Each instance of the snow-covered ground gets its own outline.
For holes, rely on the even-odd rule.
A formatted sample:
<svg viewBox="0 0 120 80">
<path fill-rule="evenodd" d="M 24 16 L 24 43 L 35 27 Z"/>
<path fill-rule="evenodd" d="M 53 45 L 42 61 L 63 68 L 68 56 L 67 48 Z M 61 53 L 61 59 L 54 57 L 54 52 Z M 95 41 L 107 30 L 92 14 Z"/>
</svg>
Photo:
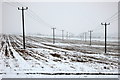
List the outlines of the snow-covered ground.
<svg viewBox="0 0 120 80">
<path fill-rule="evenodd" d="M 107 41 L 112 42 L 118 42 L 118 37 L 113 38 L 111 37 L 107 37 Z M 53 38 L 53 36 L 42 35 L 32 34 L 33 35 L 27 34 L 30 36 L 42 37 Z M 93 37 L 91 39 L 94 41 L 105 41 L 105 38 L 101 38 Z M 85 40 L 83 38 L 79 37 L 68 37 L 70 40 Z M 56 38 L 61 39 L 62 39 L 62 36 L 55 36 Z M 88 42 L 90 40 L 89 36 L 87 36 L 86 39 Z M 65 38 L 63 39 L 67 39 L 67 37 L 63 37 Z"/>
<path fill-rule="evenodd" d="M 52 44 L 52 38 L 43 37 L 37 36 L 26 36 L 26 47 L 25 51 L 23 48 L 22 41 L 22 36 L 16 35 L 0 35 L 0 75 L 5 78 L 31 78 L 49 78 L 57 78 L 62 77 L 67 78 L 65 77 L 72 78 L 97 78 L 102 77 L 117 78 L 118 76 L 118 57 L 120 56 L 118 53 L 118 44 L 116 41 L 108 42 L 107 47 L 107 53 L 104 53 L 104 43 L 100 41 L 93 41 L 91 46 L 89 45 L 89 41 L 86 42 L 84 41 L 72 39 L 66 40 L 56 39 L 56 43 L 54 44 Z"/>
</svg>

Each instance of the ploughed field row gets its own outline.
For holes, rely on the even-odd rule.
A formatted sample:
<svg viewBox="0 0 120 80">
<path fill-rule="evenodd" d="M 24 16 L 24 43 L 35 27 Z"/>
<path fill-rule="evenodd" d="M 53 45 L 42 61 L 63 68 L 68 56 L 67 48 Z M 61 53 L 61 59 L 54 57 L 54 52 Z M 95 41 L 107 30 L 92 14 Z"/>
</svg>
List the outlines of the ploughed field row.
<svg viewBox="0 0 120 80">
<path fill-rule="evenodd" d="M 43 70 L 45 74 L 46 73 L 49 73 L 58 71 L 63 72 L 72 72 L 77 74 L 79 71 L 79 73 L 83 72 L 87 73 L 98 72 L 102 73 L 103 72 L 117 72 L 118 68 L 118 57 L 120 56 L 118 53 L 118 47 L 117 49 L 118 44 L 114 42 L 109 42 L 108 45 L 107 53 L 104 53 L 104 44 L 103 42 L 99 42 L 95 41 L 93 43 L 94 46 L 89 46 L 89 42 L 87 42 L 76 40 L 66 40 L 62 41 L 61 39 L 57 39 L 57 40 L 56 44 L 52 44 L 52 39 L 50 38 L 41 37 L 29 36 L 26 37 L 26 48 L 24 51 L 22 41 L 22 36 L 16 35 L 0 35 L 0 61 L 1 67 L 0 71 L 3 73 L 10 73 L 10 71 L 14 72 L 15 73 L 42 73 Z"/>
</svg>

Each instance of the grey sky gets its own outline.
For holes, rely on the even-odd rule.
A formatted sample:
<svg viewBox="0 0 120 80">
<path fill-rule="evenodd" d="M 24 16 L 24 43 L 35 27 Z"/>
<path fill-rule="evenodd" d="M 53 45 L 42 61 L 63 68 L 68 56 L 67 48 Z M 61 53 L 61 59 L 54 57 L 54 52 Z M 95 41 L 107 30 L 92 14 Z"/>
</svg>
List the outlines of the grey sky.
<svg viewBox="0 0 120 80">
<path fill-rule="evenodd" d="M 50 27 L 55 27 L 59 30 L 56 31 L 57 34 L 61 34 L 60 31 L 58 31 L 62 29 L 72 33 L 76 34 L 76 35 L 83 32 L 88 32 L 88 30 L 95 29 L 97 26 L 98 28 L 99 29 L 95 32 L 102 32 L 104 29 L 104 27 L 99 24 L 104 21 L 108 18 L 115 14 L 118 10 L 118 3 L 112 2 L 103 2 L 105 3 L 99 2 L 83 2 L 76 2 L 72 3 L 66 2 L 61 3 L 49 2 L 44 3 L 40 2 L 32 2 L 30 3 L 20 3 L 27 6 L 30 8 L 26 11 L 25 12 L 25 20 L 26 24 L 25 25 L 26 29 L 26 33 L 37 33 L 48 34 L 52 34 L 52 31 Z M 21 18 L 21 11 L 19 11 L 18 12 L 17 7 L 12 7 L 15 6 L 21 6 L 21 5 L 14 3 L 16 4 L 10 3 L 11 4 L 4 3 L 3 6 L 3 32 L 6 33 L 22 33 Z M 108 33 L 117 33 L 118 27 L 118 22 L 113 20 L 114 21 L 108 28 Z M 29 14 L 30 11 L 28 10 L 31 10 L 39 16 L 42 20 L 38 20 L 40 21 L 40 23 L 34 20 Z M 49 25 L 44 25 L 42 21 L 43 19 L 46 23 L 51 24 Z M 99 30 L 100 27 L 103 27 L 103 30 Z M 31 16 L 34 17 L 36 16 Z M 117 19 L 116 17 L 115 19 Z"/>
</svg>

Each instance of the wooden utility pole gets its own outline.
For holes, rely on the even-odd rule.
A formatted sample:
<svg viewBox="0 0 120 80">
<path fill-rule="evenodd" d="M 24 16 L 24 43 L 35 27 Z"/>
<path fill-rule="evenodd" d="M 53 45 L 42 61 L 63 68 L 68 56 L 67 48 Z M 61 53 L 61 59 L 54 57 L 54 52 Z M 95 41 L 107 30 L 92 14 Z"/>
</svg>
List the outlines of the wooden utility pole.
<svg viewBox="0 0 120 80">
<path fill-rule="evenodd" d="M 55 44 L 55 29 L 57 28 L 52 28 L 53 30 L 53 44 Z"/>
<path fill-rule="evenodd" d="M 86 41 L 86 32 L 84 33 L 85 37 L 85 43 Z"/>
<path fill-rule="evenodd" d="M 82 33 L 82 36 L 84 42 L 84 33 Z"/>
<path fill-rule="evenodd" d="M 82 35 L 80 35 L 81 40 L 82 42 Z"/>
<path fill-rule="evenodd" d="M 90 30 L 89 33 L 90 31 L 90 44 L 91 46 L 91 42 L 92 32 L 94 31 Z"/>
<path fill-rule="evenodd" d="M 68 40 L 68 35 L 69 37 L 68 33 L 68 31 L 66 36 Z"/>
<path fill-rule="evenodd" d="M 25 50 L 25 35 L 24 22 L 24 10 L 27 10 L 29 8 L 27 7 L 24 8 L 23 6 L 21 10 L 20 8 L 18 6 L 18 10 L 20 10 L 22 11 L 22 19 L 23 31 L 23 47 Z"/>
<path fill-rule="evenodd" d="M 62 40 L 64 40 L 64 30 L 62 30 Z"/>
<path fill-rule="evenodd" d="M 104 25 L 103 23 L 100 24 L 105 26 L 105 54 L 107 51 L 107 25 L 110 25 L 110 23 L 107 24 L 106 21 Z"/>
</svg>

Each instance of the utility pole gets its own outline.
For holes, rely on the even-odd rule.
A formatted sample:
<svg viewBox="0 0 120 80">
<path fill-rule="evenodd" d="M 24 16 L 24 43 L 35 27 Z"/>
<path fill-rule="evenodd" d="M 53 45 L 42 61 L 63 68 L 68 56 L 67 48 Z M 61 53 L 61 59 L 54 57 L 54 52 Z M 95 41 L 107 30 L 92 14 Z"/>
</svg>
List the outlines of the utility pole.
<svg viewBox="0 0 120 80">
<path fill-rule="evenodd" d="M 53 30 L 53 45 L 55 42 L 55 29 L 57 28 L 52 28 Z"/>
<path fill-rule="evenodd" d="M 70 31 L 68 34 L 68 39 L 70 39 Z"/>
<path fill-rule="evenodd" d="M 86 41 L 86 32 L 84 33 L 85 37 L 85 43 Z"/>
<path fill-rule="evenodd" d="M 110 23 L 107 24 L 105 21 L 105 24 L 102 23 L 100 24 L 105 26 L 105 54 L 107 50 L 106 46 L 107 48 L 107 25 L 110 25 Z"/>
<path fill-rule="evenodd" d="M 83 37 L 82 35 L 83 38 L 83 42 L 84 40 L 84 33 L 82 33 Z"/>
<path fill-rule="evenodd" d="M 66 36 L 67 38 L 68 40 L 68 31 Z"/>
<path fill-rule="evenodd" d="M 25 50 L 25 35 L 24 22 L 24 10 L 27 10 L 29 8 L 27 7 L 24 8 L 23 6 L 21 10 L 20 8 L 18 6 L 18 10 L 20 10 L 22 11 L 22 19 L 23 31 L 23 47 Z"/>
<path fill-rule="evenodd" d="M 84 41 L 84 37 L 83 33 L 81 34 L 82 40 L 83 41 Z"/>
<path fill-rule="evenodd" d="M 62 40 L 64 40 L 64 30 L 62 30 Z"/>
<path fill-rule="evenodd" d="M 90 32 L 90 46 L 91 44 L 91 36 L 93 35 L 91 35 L 93 31 L 92 30 L 88 31 Z"/>
<path fill-rule="evenodd" d="M 82 35 L 80 35 L 81 40 L 82 42 Z"/>
</svg>

